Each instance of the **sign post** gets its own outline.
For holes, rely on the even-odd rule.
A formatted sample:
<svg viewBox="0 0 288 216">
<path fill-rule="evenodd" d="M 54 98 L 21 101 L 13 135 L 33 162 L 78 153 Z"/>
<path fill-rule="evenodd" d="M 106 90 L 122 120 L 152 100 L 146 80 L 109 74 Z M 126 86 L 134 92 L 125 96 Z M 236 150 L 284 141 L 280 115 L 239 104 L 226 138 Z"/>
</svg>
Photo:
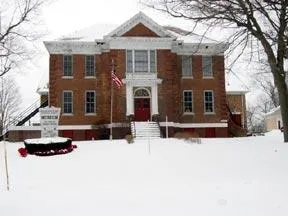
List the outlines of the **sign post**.
<svg viewBox="0 0 288 216">
<path fill-rule="evenodd" d="M 40 114 L 41 134 L 41 138 L 56 137 L 58 136 L 58 125 L 60 112 L 60 108 L 52 107 L 48 107 L 44 108 L 40 108 L 39 110 Z"/>
</svg>

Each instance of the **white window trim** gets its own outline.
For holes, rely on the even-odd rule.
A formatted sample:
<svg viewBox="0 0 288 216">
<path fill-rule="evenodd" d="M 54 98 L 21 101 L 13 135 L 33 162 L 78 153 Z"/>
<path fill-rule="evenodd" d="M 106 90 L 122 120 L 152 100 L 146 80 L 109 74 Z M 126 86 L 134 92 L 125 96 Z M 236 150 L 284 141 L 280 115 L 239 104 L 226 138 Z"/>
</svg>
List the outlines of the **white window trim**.
<svg viewBox="0 0 288 216">
<path fill-rule="evenodd" d="M 84 106 L 85 110 L 85 115 L 88 116 L 93 115 L 91 116 L 96 115 L 97 111 L 96 113 L 96 91 L 94 90 L 85 90 L 85 95 L 84 94 L 85 100 L 85 108 Z M 86 94 L 89 92 L 94 92 L 94 112 L 93 113 L 91 112 L 92 113 L 88 113 L 86 112 L 87 104 L 87 96 L 86 98 L 87 95 Z"/>
<path fill-rule="evenodd" d="M 203 56 L 202 57 L 202 75 L 203 79 L 213 79 L 214 78 L 213 63 L 213 56 L 209 55 L 205 55 Z M 203 58 L 205 57 L 210 57 L 211 58 L 211 62 L 210 66 L 212 75 L 208 76 L 204 75 L 204 71 Z"/>
<path fill-rule="evenodd" d="M 63 90 L 62 93 L 62 106 L 63 112 L 62 110 L 62 115 L 67 116 L 73 116 L 73 91 L 69 90 Z M 67 92 L 68 92 L 72 94 L 71 109 L 72 112 L 70 113 L 64 113 L 64 93 Z"/>
<path fill-rule="evenodd" d="M 193 79 L 193 55 L 182 55 L 181 58 L 181 71 L 182 79 Z M 182 67 L 183 61 L 183 56 L 189 56 L 191 61 L 191 76 L 186 76 L 188 75 L 183 76 L 183 65 Z"/>
<path fill-rule="evenodd" d="M 73 79 L 75 77 L 71 76 L 62 76 L 62 79 Z"/>
<path fill-rule="evenodd" d="M 155 49 L 126 49 L 126 73 L 131 73 L 131 72 L 127 72 L 128 65 L 127 62 L 128 62 L 127 59 L 127 50 L 132 51 L 132 72 L 134 74 L 143 74 L 140 72 L 135 72 L 135 51 L 147 51 L 148 53 L 148 70 L 147 72 L 143 72 L 143 73 L 152 74 L 157 74 L 157 50 Z M 150 57 L 150 51 L 154 51 L 155 53 L 155 72 L 151 72 Z"/>
<path fill-rule="evenodd" d="M 96 79 L 96 76 L 86 76 L 83 78 L 88 79 Z"/>
<path fill-rule="evenodd" d="M 215 115 L 215 108 L 214 104 L 215 102 L 214 95 L 214 91 L 212 90 L 204 90 L 203 97 L 204 101 L 203 99 L 204 105 L 203 103 L 204 107 L 204 114 L 207 115 Z M 205 103 L 206 102 L 205 99 L 205 93 L 207 92 L 211 92 L 212 94 L 212 105 L 213 111 L 211 112 L 206 112 L 206 108 Z"/>
<path fill-rule="evenodd" d="M 67 79 L 73 79 L 73 55 L 65 55 L 67 54 L 63 55 L 63 68 L 62 66 L 63 70 L 63 73 L 62 78 Z M 64 72 L 65 69 L 65 65 L 64 67 L 65 63 L 65 59 L 64 61 L 65 57 L 66 56 L 71 56 L 71 76 L 69 76 L 65 75 L 65 70 Z"/>
<path fill-rule="evenodd" d="M 194 102 L 193 91 L 191 90 L 183 90 L 183 96 L 182 94 L 183 102 L 182 104 L 183 108 L 183 114 L 186 115 L 194 115 L 194 104 L 193 100 Z M 185 106 L 185 92 L 191 92 L 192 102 L 192 112 L 187 112 L 184 110 Z"/>
<path fill-rule="evenodd" d="M 85 55 L 85 79 L 91 79 L 96 78 L 96 56 L 94 55 Z M 86 68 L 87 70 L 86 63 L 87 65 L 86 58 L 87 56 L 93 56 L 94 62 L 93 75 L 91 75 L 87 76 L 87 71 Z"/>
</svg>

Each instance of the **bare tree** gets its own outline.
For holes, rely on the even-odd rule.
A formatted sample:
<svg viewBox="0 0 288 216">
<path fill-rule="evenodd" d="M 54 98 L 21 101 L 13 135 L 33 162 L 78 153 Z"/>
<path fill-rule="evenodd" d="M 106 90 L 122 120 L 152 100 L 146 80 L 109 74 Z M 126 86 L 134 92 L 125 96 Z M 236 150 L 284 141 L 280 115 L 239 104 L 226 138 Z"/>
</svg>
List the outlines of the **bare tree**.
<svg viewBox="0 0 288 216">
<path fill-rule="evenodd" d="M 262 64 L 260 64 L 260 68 L 256 71 L 258 72 L 253 75 L 252 82 L 252 86 L 255 90 L 259 90 L 262 92 L 259 96 L 260 102 L 265 105 L 264 106 L 263 112 L 268 112 L 265 110 L 271 111 L 269 110 L 279 106 L 279 95 L 276 87 L 274 82 L 272 74 L 271 74 L 269 66 L 267 62 L 266 62 Z"/>
<path fill-rule="evenodd" d="M 1 136 L 3 134 L 3 130 L 7 129 L 7 127 L 9 123 L 11 117 L 16 114 L 19 110 L 19 106 L 21 102 L 21 98 L 20 94 L 19 89 L 15 81 L 11 78 L 4 78 L 2 77 L 0 81 L 0 128 L 0 132 Z"/>
<path fill-rule="evenodd" d="M 285 81 L 286 75 L 284 71 L 284 60 L 288 53 L 288 31 L 287 27 L 288 19 L 288 0 L 199 0 L 148 0 L 144 1 L 147 5 L 161 11 L 163 11 L 173 16 L 188 19 L 197 24 L 200 23 L 206 26 L 210 29 L 216 27 L 225 28 L 230 34 L 229 40 L 232 42 L 232 47 L 237 47 L 241 46 L 242 50 L 240 54 L 244 52 L 245 48 L 250 48 L 251 58 L 264 53 L 270 68 L 276 86 L 278 91 L 284 130 L 284 142 L 288 142 L 288 96 L 287 85 Z"/>
<path fill-rule="evenodd" d="M 2 76 L 13 69 L 19 66 L 23 63 L 23 60 L 27 60 L 33 52 L 30 52 L 32 45 L 28 43 L 33 41 L 42 35 L 36 30 L 39 23 L 39 11 L 45 0 L 1 0 L 0 9 L 0 59 L 1 63 L 0 68 L 0 76 Z"/>
<path fill-rule="evenodd" d="M 263 113 L 258 105 L 251 104 L 247 106 L 247 127 L 249 132 L 251 133 L 260 132 L 264 132 L 265 130 L 265 119 Z"/>
</svg>

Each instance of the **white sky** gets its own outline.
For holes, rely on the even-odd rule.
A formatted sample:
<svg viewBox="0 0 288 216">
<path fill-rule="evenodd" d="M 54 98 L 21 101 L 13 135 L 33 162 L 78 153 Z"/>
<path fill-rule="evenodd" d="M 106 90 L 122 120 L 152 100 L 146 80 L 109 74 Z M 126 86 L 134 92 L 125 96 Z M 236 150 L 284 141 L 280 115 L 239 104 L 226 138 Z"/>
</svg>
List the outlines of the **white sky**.
<svg viewBox="0 0 288 216">
<path fill-rule="evenodd" d="M 113 0 L 83 0 L 79 1 L 65 0 L 55 0 L 54 2 L 43 8 L 43 21 L 48 33 L 46 37 L 42 40 L 52 40 L 58 37 L 95 24 L 121 24 L 133 16 L 140 11 L 144 12 L 148 16 L 161 25 L 176 25 L 183 28 L 189 29 L 193 28 L 191 23 L 182 19 L 174 19 L 164 14 L 148 8 L 139 3 L 139 0 L 119 0 L 121 1 Z M 23 96 L 23 100 L 21 109 L 27 107 L 37 100 L 39 96 L 36 92 L 38 86 L 42 78 L 48 74 L 48 66 L 49 56 L 41 41 L 40 46 L 44 54 L 37 59 L 36 59 L 25 69 L 21 75 L 16 78 L 19 83 L 21 92 Z"/>
</svg>

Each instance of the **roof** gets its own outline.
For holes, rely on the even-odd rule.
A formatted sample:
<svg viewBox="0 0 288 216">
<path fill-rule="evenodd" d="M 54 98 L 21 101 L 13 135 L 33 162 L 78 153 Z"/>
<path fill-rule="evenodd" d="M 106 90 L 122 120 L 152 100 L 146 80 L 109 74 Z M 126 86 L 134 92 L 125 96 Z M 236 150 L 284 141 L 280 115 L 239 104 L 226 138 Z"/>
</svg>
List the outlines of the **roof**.
<svg viewBox="0 0 288 216">
<path fill-rule="evenodd" d="M 158 24 L 151 19 L 142 12 L 140 12 L 119 26 L 115 24 L 96 24 L 73 32 L 69 34 L 56 39 L 56 41 L 82 41 L 89 42 L 100 41 L 107 37 L 120 36 L 128 30 L 132 28 L 139 23 L 143 24 L 156 33 L 162 37 L 169 37 L 175 40 L 176 39 L 185 43 L 220 43 L 219 41 L 211 39 L 207 37 L 199 35 L 193 32 L 182 29 L 178 27 L 172 26 L 162 26 Z"/>
<path fill-rule="evenodd" d="M 177 36 L 177 40 L 181 40 L 182 41 L 185 43 L 221 43 L 221 42 L 207 37 L 202 35 L 197 34 L 193 32 L 182 29 L 178 27 L 172 26 L 164 26 L 162 27 L 166 29 L 173 34 L 176 38 Z"/>
<path fill-rule="evenodd" d="M 268 117 L 266 116 L 270 116 L 274 114 L 275 114 L 275 113 L 280 111 L 280 106 L 279 106 L 275 108 L 274 107 L 271 111 L 270 109 L 270 112 L 266 113 L 265 116 Z"/>
<path fill-rule="evenodd" d="M 88 41 L 103 40 L 103 37 L 110 32 L 115 29 L 118 25 L 114 24 L 107 24 L 101 23 L 103 24 L 95 24 L 89 27 L 84 28 L 80 30 L 75 31 L 67 35 L 65 35 L 55 40 L 60 41 Z"/>
</svg>

